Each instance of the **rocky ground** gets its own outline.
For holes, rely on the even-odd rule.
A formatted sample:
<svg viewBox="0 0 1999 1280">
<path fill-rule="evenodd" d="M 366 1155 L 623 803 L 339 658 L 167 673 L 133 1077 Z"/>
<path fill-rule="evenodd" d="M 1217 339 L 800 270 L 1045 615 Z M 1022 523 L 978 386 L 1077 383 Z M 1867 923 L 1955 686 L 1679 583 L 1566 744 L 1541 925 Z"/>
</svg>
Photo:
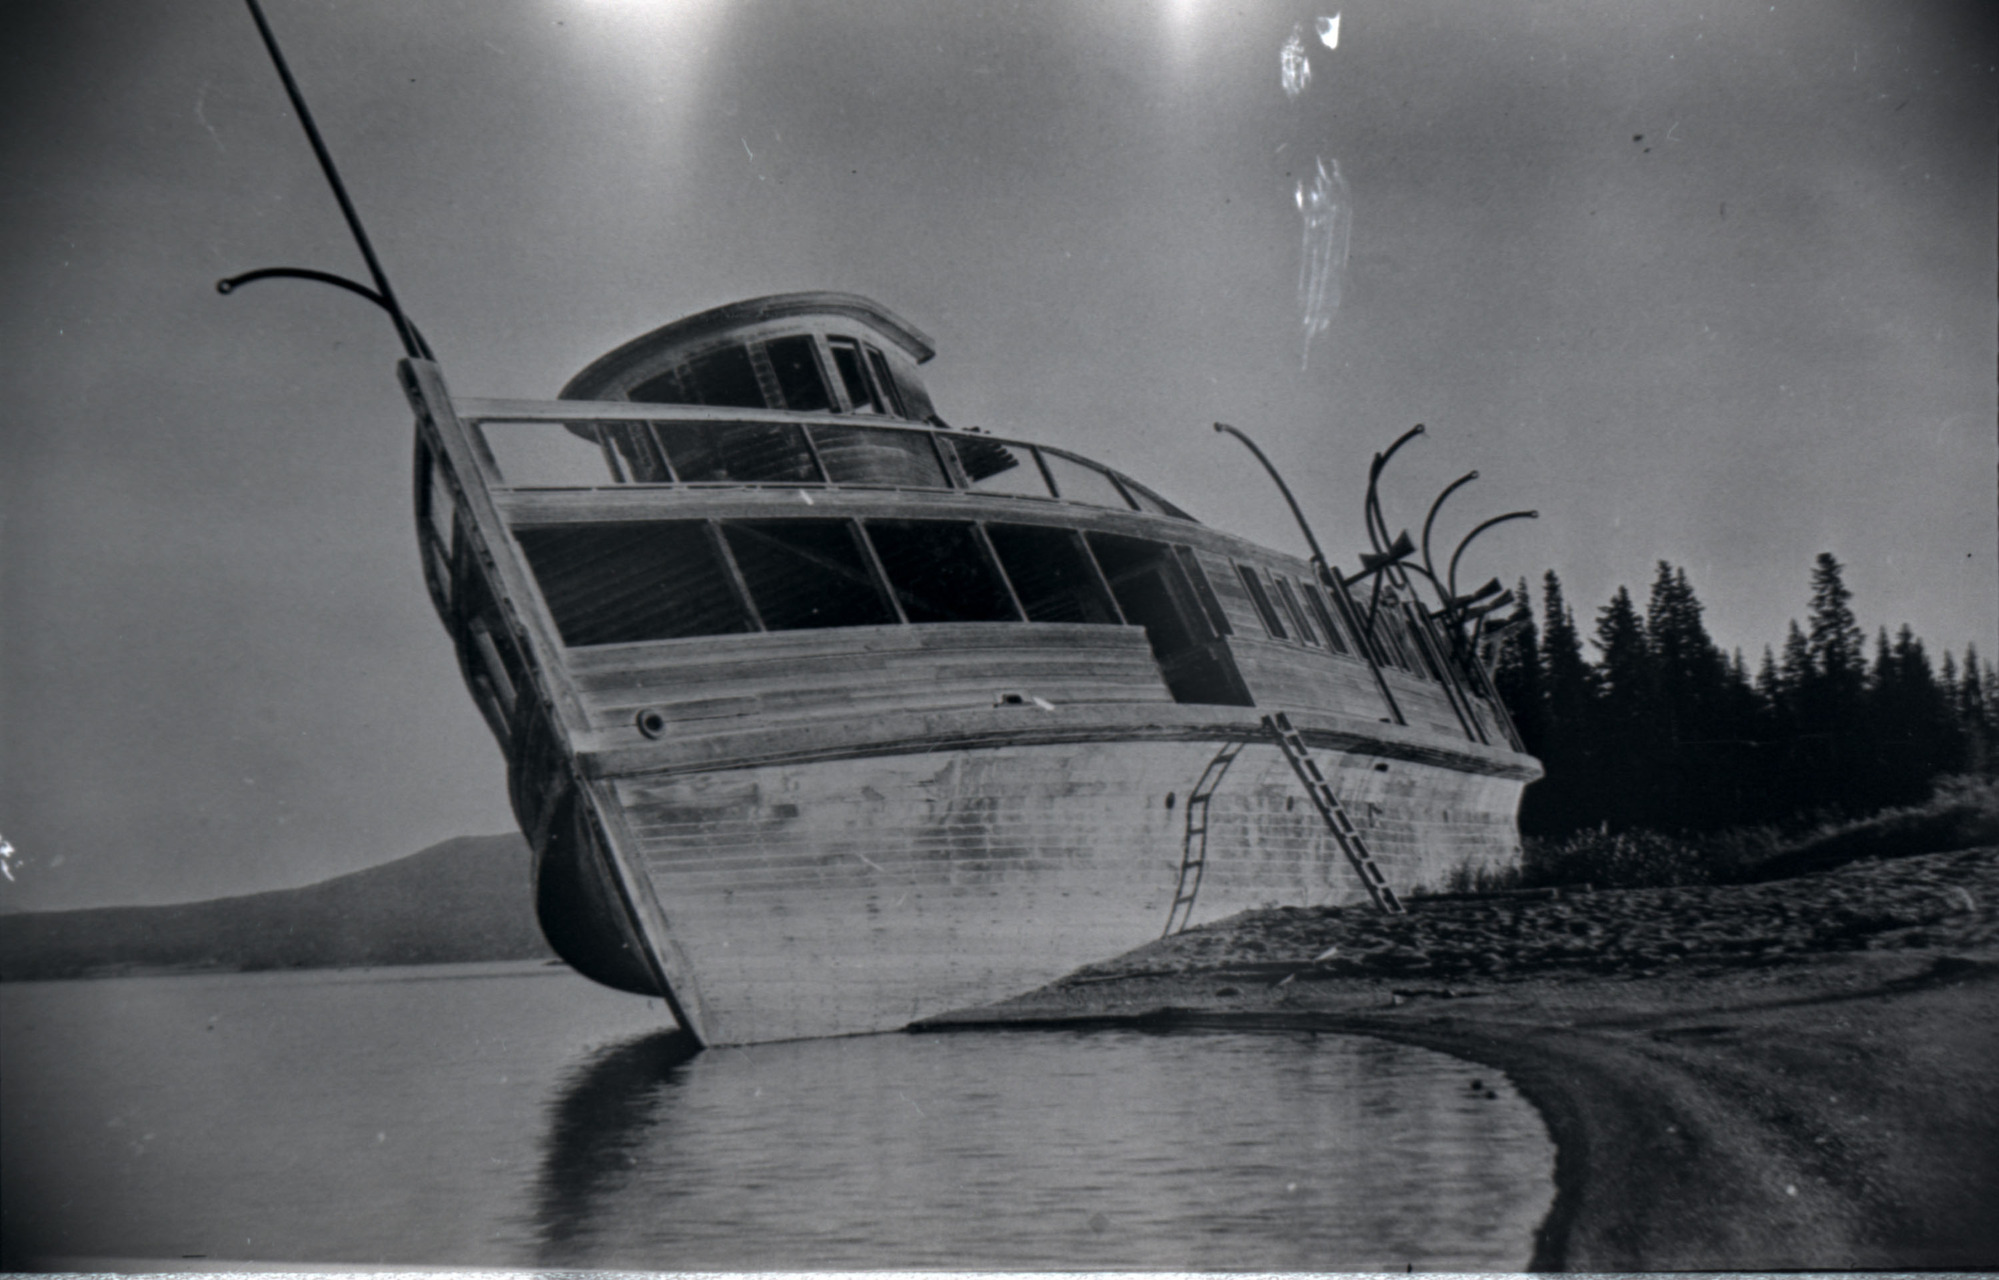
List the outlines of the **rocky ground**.
<svg viewBox="0 0 1999 1280">
<path fill-rule="evenodd" d="M 1874 862 L 1763 884 L 1612 891 L 1563 891 L 1413 900 L 1401 918 L 1362 908 L 1253 911 L 1157 942 L 1016 1000 L 932 1021 L 931 1028 L 1137 1020 L 1156 1025 L 1270 1026 L 1371 1034 L 1439 1048 L 1504 1070 L 1541 1110 L 1558 1145 L 1556 1204 L 1539 1238 L 1534 1267 L 1590 1270 L 1995 1267 L 1999 1252 L 1999 847 Z"/>
</svg>

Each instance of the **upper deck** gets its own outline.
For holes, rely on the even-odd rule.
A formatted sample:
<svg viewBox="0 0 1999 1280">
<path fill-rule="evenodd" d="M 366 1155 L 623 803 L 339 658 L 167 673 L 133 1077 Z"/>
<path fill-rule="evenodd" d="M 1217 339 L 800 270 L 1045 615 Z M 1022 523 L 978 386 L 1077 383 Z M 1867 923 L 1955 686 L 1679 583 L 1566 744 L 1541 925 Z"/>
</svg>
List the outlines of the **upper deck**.
<svg viewBox="0 0 1999 1280">
<path fill-rule="evenodd" d="M 1063 448 L 947 428 L 912 372 L 928 342 L 877 310 L 829 308 L 822 295 L 788 295 L 678 321 L 595 362 L 553 402 L 451 398 L 433 367 L 412 361 L 405 379 L 419 412 L 418 523 L 432 595 L 459 640 L 468 680 L 504 742 L 521 735 L 514 704 L 535 683 L 573 748 L 649 760 L 663 752 L 733 755 L 716 736 L 864 735 L 871 717 L 974 719 L 1017 701 L 1115 727 L 1236 723 L 1250 707 L 1314 713 L 1404 736 L 1507 754 L 1506 727 L 1413 602 L 1357 602 L 1337 573 L 1202 524 L 1145 484 Z"/>
</svg>

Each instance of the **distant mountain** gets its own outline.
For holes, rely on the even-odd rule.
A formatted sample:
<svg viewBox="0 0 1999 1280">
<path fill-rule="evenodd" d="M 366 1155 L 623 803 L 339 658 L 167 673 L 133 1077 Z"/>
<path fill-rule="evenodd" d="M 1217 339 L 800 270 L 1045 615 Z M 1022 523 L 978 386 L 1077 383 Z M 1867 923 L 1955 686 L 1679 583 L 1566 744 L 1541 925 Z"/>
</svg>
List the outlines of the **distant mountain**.
<svg viewBox="0 0 1999 1280">
<path fill-rule="evenodd" d="M 530 851 L 520 834 L 449 839 L 394 862 L 300 888 L 177 905 L 10 913 L 0 925 L 0 980 L 49 979 L 151 970 L 248 970 L 396 965 L 553 958 L 534 919 Z"/>
</svg>

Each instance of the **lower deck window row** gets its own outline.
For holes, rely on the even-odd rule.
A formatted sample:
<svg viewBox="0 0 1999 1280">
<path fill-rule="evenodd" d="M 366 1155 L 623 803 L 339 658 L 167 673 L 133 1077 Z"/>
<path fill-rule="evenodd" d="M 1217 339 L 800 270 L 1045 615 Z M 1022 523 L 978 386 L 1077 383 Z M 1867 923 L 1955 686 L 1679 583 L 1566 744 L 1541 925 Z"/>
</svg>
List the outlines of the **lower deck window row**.
<svg viewBox="0 0 1999 1280">
<path fill-rule="evenodd" d="M 660 521 L 527 527 L 514 531 L 566 645 L 586 646 L 748 632 L 909 623 L 1015 621 L 1121 624 L 1125 620 L 1082 534 L 1062 528 L 946 521 L 791 518 L 774 520 Z"/>
<path fill-rule="evenodd" d="M 565 645 L 576 647 L 739 633 L 911 623 L 1024 621 L 1143 626 L 1161 661 L 1175 660 L 1233 633 L 1226 614 L 1192 549 L 1128 536 L 1050 526 L 958 521 L 797 518 L 612 522 L 522 527 L 514 530 Z M 1350 657 L 1358 626 L 1345 601 L 1334 595 L 1330 605 L 1317 586 L 1274 577 L 1276 599 L 1265 589 L 1260 569 L 1235 565 L 1268 633 Z M 1398 657 L 1402 637 L 1378 625 L 1376 649 Z M 1389 657 L 1390 663 L 1415 672 L 1416 663 Z"/>
</svg>

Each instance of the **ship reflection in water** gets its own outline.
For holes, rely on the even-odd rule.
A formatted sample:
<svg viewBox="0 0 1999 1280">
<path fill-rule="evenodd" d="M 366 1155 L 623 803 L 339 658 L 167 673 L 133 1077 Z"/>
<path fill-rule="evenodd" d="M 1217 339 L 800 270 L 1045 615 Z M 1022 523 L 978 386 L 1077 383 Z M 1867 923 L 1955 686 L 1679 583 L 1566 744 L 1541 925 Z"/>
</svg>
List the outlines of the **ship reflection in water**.
<svg viewBox="0 0 1999 1280">
<path fill-rule="evenodd" d="M 532 1226 L 541 1267 L 790 1268 L 794 1267 L 1339 1268 L 1521 1268 L 1548 1202 L 1550 1149 L 1538 1117 L 1512 1092 L 1489 1098 L 1492 1072 L 1423 1050 L 1358 1038 L 1100 1031 L 866 1037 L 696 1052 L 679 1033 L 654 1033 L 599 1050 L 573 1072 L 550 1104 Z"/>
<path fill-rule="evenodd" d="M 1520 1269 L 1552 1197 L 1553 1150 L 1539 1116 L 1491 1070 L 1434 1053 L 1355 1037 L 1090 1031 L 886 1035 L 689 1052 L 659 1008 L 542 965 L 466 965 L 394 970 L 205 975 L 0 985 L 0 1270 L 184 1269 L 191 1258 L 269 1264 L 710 1270 L 801 1268 Z"/>
</svg>

